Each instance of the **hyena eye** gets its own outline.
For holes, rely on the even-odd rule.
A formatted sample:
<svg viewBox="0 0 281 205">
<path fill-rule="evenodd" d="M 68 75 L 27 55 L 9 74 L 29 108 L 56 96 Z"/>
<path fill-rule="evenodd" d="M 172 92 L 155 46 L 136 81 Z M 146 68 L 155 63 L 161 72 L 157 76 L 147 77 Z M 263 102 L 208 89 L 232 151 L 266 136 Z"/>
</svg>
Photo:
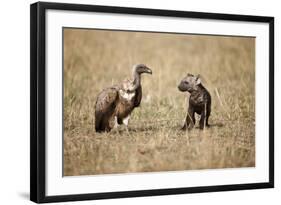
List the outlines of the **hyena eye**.
<svg viewBox="0 0 281 205">
<path fill-rule="evenodd" d="M 187 81 L 183 82 L 187 85 L 190 83 Z"/>
</svg>

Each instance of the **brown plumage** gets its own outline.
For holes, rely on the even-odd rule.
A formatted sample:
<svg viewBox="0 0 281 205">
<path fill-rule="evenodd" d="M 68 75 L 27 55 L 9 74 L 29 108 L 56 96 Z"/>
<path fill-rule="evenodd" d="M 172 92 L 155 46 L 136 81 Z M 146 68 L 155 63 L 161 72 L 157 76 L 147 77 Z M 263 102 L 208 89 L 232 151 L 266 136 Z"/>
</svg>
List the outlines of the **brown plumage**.
<svg viewBox="0 0 281 205">
<path fill-rule="evenodd" d="M 96 132 L 110 131 L 112 128 L 118 124 L 125 124 L 127 127 L 128 123 L 129 117 L 134 108 L 139 106 L 141 102 L 142 97 L 141 76 L 142 73 L 146 73 L 153 74 L 150 68 L 143 64 L 138 64 L 133 67 L 133 75 L 131 80 L 127 80 L 123 81 L 120 85 L 117 85 L 104 89 L 97 97 L 95 108 L 95 126 Z"/>
</svg>

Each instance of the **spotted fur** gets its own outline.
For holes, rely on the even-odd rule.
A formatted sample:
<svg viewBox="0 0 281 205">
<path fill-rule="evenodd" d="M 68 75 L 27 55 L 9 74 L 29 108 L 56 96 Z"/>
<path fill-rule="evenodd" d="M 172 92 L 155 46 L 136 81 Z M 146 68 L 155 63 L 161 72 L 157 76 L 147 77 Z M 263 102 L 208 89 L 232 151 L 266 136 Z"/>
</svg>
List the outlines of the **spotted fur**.
<svg viewBox="0 0 281 205">
<path fill-rule="evenodd" d="M 199 124 L 200 129 L 204 129 L 206 127 L 204 126 L 209 126 L 208 120 L 211 113 L 211 96 L 207 89 L 202 85 L 201 80 L 199 75 L 195 76 L 191 74 L 187 74 L 187 76 L 181 80 L 180 85 L 179 83 L 178 89 L 183 92 L 189 91 L 188 92 L 190 93 L 188 111 L 184 124 L 183 128 L 181 129 L 186 130 L 188 128 L 192 128 L 195 124 L 195 113 L 196 113 L 200 115 L 200 119 Z"/>
</svg>

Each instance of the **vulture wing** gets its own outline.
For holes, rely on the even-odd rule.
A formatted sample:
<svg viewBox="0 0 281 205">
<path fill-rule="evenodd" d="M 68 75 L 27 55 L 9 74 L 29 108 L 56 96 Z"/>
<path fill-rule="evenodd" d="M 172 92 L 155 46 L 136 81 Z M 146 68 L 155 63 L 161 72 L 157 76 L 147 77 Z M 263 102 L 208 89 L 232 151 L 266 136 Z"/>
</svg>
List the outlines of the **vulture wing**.
<svg viewBox="0 0 281 205">
<path fill-rule="evenodd" d="M 143 87 L 139 86 L 136 91 L 136 96 L 134 105 L 135 107 L 139 107 L 141 102 L 142 96 L 142 88 Z"/>
<path fill-rule="evenodd" d="M 110 121 L 114 112 L 116 106 L 118 102 L 118 88 L 116 87 L 113 87 L 105 89 L 98 95 L 95 107 L 95 128 L 97 132 L 106 131 L 110 131 L 111 127 L 110 126 Z"/>
</svg>

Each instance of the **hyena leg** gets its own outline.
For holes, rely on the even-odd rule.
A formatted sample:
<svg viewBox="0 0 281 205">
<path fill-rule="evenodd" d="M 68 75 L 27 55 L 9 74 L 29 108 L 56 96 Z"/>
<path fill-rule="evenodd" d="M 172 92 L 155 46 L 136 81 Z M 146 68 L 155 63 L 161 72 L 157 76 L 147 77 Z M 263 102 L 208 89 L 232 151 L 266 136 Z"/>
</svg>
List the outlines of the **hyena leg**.
<svg viewBox="0 0 281 205">
<path fill-rule="evenodd" d="M 210 126 L 208 122 L 209 116 L 206 116 L 206 122 L 205 126 L 207 127 L 211 127 Z"/>
<path fill-rule="evenodd" d="M 195 114 L 192 108 L 189 107 L 188 112 L 186 117 L 185 122 L 182 128 L 182 130 L 186 130 L 187 128 L 191 128 L 189 129 L 193 128 L 193 127 L 195 123 Z"/>
<path fill-rule="evenodd" d="M 193 112 L 192 115 L 192 128 L 194 126 L 196 122 L 195 117 L 195 112 Z"/>
<path fill-rule="evenodd" d="M 201 115 L 200 122 L 199 120 L 199 125 L 200 129 L 204 129 L 205 125 L 205 122 L 206 118 L 205 113 L 202 112 Z"/>
<path fill-rule="evenodd" d="M 206 119 L 206 127 L 209 127 L 210 126 L 208 122 L 211 111 L 211 109 L 210 104 L 208 107 L 207 105 Z"/>
<path fill-rule="evenodd" d="M 207 114 L 207 107 L 205 104 L 204 109 L 201 114 L 201 119 L 200 117 L 199 125 L 200 129 L 204 129 L 207 123 L 206 124 L 207 120 L 207 116 L 206 118 Z"/>
</svg>

